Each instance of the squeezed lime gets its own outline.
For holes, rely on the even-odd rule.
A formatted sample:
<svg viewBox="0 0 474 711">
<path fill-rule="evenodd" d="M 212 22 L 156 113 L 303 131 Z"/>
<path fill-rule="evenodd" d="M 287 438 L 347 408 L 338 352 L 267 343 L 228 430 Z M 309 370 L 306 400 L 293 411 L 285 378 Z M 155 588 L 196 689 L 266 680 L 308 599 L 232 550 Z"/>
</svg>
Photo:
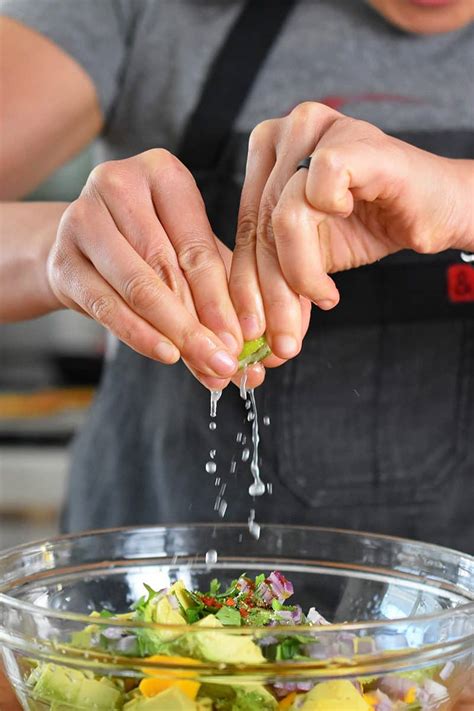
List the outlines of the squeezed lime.
<svg viewBox="0 0 474 711">
<path fill-rule="evenodd" d="M 239 369 L 242 369 L 250 365 L 262 360 L 272 353 L 265 336 L 263 336 L 253 340 L 245 342 L 238 359 L 239 365 Z"/>
</svg>

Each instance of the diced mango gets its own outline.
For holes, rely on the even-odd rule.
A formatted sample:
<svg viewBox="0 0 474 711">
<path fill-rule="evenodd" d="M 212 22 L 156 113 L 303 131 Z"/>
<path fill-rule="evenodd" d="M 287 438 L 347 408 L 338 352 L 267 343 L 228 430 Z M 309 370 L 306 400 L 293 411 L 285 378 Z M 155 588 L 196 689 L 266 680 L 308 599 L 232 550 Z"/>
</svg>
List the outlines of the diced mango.
<svg viewBox="0 0 474 711">
<path fill-rule="evenodd" d="M 409 689 L 406 693 L 404 697 L 404 701 L 409 704 L 414 703 L 417 699 L 417 690 L 415 686 Z"/>
<path fill-rule="evenodd" d="M 374 708 L 377 706 L 379 700 L 374 692 L 367 692 L 363 694 L 363 698 L 366 702 L 370 706 Z"/>
<path fill-rule="evenodd" d="M 188 666 L 196 665 L 200 665 L 202 663 L 195 659 L 188 657 L 175 656 L 163 655 L 154 655 L 146 658 L 146 661 L 149 662 L 166 665 L 173 664 L 187 669 Z M 153 669 L 148 669 L 144 672 L 148 674 L 153 674 Z M 168 670 L 167 669 L 168 673 L 172 673 L 176 674 L 178 672 L 175 670 Z M 193 672 L 193 674 L 197 674 L 197 672 Z"/>
<path fill-rule="evenodd" d="M 140 692 L 147 698 L 155 696 L 161 692 L 173 687 L 180 689 L 186 696 L 192 700 L 195 700 L 200 687 L 200 683 L 188 680 L 162 679 L 151 677 L 142 680 L 139 686 Z"/>
<path fill-rule="evenodd" d="M 296 698 L 296 692 L 291 692 L 291 693 L 279 702 L 278 709 L 280 711 L 286 711 L 291 708 L 292 705 Z"/>
<path fill-rule="evenodd" d="M 182 670 L 176 669 L 169 669 L 161 667 L 160 669 L 152 670 L 154 668 L 142 669 L 149 676 L 141 681 L 139 687 L 142 694 L 146 697 L 156 696 L 160 692 L 172 687 L 177 687 L 189 698 L 194 700 L 200 687 L 200 683 L 195 681 L 176 678 L 182 674 Z M 174 664 L 186 669 L 185 676 L 196 676 L 198 672 L 192 672 L 186 668 L 193 665 L 200 665 L 199 661 L 189 658 L 177 656 L 157 655 L 147 657 L 147 661 L 165 665 Z M 164 676 L 156 677 L 152 675 L 154 671 L 159 674 Z"/>
</svg>

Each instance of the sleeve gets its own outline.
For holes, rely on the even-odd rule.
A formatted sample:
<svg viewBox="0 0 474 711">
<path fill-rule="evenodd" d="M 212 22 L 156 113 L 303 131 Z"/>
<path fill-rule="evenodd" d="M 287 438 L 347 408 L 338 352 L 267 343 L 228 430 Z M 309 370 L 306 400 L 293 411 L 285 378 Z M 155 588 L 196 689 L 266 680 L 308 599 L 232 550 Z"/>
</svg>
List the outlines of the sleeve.
<svg viewBox="0 0 474 711">
<path fill-rule="evenodd" d="M 20 22 L 43 35 L 59 46 L 82 66 L 94 82 L 104 116 L 109 115 L 117 95 L 123 66 L 125 62 L 127 46 L 127 39 L 130 33 L 132 22 L 132 0 L 0 0 L 0 14 Z"/>
</svg>

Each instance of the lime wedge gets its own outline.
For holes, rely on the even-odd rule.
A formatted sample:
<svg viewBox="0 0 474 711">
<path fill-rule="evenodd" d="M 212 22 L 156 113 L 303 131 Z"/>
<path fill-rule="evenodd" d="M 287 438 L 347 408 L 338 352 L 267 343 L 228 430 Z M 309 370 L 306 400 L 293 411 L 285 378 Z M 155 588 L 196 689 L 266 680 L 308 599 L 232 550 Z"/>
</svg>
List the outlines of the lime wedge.
<svg viewBox="0 0 474 711">
<path fill-rule="evenodd" d="M 247 366 L 260 361 L 270 355 L 271 351 L 266 340 L 265 335 L 261 337 L 250 341 L 245 342 L 242 350 L 239 356 L 239 368 L 241 369 Z"/>
</svg>

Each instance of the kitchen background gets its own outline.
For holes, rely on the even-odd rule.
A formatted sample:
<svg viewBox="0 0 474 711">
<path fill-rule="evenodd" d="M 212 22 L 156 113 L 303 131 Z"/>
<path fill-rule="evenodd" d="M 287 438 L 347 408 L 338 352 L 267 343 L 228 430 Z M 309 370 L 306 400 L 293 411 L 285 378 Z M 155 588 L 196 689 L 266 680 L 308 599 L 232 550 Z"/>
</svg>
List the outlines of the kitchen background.
<svg viewBox="0 0 474 711">
<path fill-rule="evenodd" d="M 83 420 L 99 378 L 104 344 L 104 332 L 98 324 L 74 312 L 61 311 L 36 320 L 15 324 L 0 325 L 0 549 L 57 533 L 67 479 L 69 444 L 74 433 Z M 27 199 L 32 200 L 72 200 L 77 196 L 92 167 L 92 150 L 88 150 L 60 170 Z"/>
</svg>

